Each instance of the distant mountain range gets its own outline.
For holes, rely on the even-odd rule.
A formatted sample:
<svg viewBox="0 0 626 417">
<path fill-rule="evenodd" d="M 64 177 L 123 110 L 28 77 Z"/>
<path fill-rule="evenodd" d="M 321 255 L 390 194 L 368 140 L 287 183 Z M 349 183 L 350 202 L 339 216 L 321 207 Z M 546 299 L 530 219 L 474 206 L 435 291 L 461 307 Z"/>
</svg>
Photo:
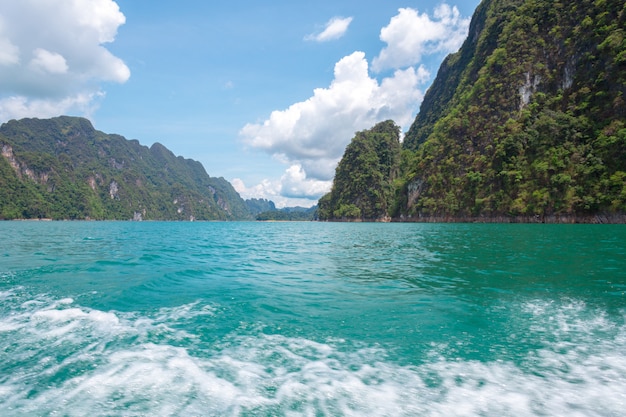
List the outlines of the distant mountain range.
<svg viewBox="0 0 626 417">
<path fill-rule="evenodd" d="M 328 220 L 517 221 L 624 221 L 626 209 L 626 3 L 622 0 L 574 1 L 540 0 L 482 0 L 470 23 L 469 35 L 461 49 L 444 60 L 413 124 L 401 142 L 390 121 L 355 135 L 337 169 L 332 191 L 319 201 L 319 217 Z"/>
<path fill-rule="evenodd" d="M 64 116 L 45 120 L 33 119 L 13 120 L 0 126 L 0 219 L 27 218 L 79 219 L 192 220 L 241 220 L 253 218 L 247 206 L 229 182 L 222 178 L 210 177 L 199 162 L 177 156 L 157 142 L 149 148 L 136 141 L 97 131 L 87 119 Z"/>
</svg>

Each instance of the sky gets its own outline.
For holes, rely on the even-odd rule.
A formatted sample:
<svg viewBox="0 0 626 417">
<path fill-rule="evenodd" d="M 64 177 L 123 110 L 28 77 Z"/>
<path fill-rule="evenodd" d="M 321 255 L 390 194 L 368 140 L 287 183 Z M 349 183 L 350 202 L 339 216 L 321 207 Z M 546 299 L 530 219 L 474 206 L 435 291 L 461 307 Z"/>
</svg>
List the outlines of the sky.
<svg viewBox="0 0 626 417">
<path fill-rule="evenodd" d="M 445 55 L 457 51 L 466 37 L 470 19 L 480 0 L 316 0 L 274 0 L 270 3 L 251 0 L 212 1 L 200 0 L 0 0 L 0 122 L 27 117 L 45 118 L 64 115 L 88 117 L 99 131 L 119 134 L 148 146 L 158 141 L 177 155 L 200 161 L 210 176 L 228 179 L 243 198 L 267 198 L 278 206 L 313 206 L 321 196 L 330 190 L 336 165 L 355 133 L 373 127 L 377 122 L 392 119 L 406 132 L 419 110 L 419 106 Z"/>
</svg>

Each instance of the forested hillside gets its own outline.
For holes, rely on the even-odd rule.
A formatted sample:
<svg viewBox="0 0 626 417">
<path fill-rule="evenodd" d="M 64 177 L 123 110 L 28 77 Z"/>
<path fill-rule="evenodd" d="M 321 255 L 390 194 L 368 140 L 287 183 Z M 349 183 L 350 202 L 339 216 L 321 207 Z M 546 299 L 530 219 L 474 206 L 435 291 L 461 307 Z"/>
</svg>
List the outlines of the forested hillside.
<svg viewBox="0 0 626 417">
<path fill-rule="evenodd" d="M 176 156 L 161 144 L 156 143 L 149 148 L 134 140 L 129 141 L 118 135 L 111 135 L 96 131 L 87 119 L 69 117 L 60 117 L 46 120 L 33 119 L 13 120 L 0 126 L 0 219 L 39 218 L 66 219 L 230 220 L 252 218 L 245 203 L 226 180 L 209 176 L 199 162 Z"/>
<path fill-rule="evenodd" d="M 405 158 L 399 174 L 385 178 L 395 185 L 395 201 L 380 199 L 390 216 L 418 219 L 436 218 L 459 219 L 501 218 L 540 219 L 559 217 L 574 219 L 598 215 L 619 216 L 626 212 L 626 4 L 623 0 L 605 0 L 569 2 L 552 0 L 483 0 L 474 14 L 467 39 L 459 52 L 446 58 L 425 97 L 419 113 L 404 140 Z M 358 197 L 352 196 L 347 200 L 367 199 L 367 192 Z M 334 187 L 341 183 L 338 169 Z M 343 213 L 336 212 L 330 218 L 341 218 Z"/>
<path fill-rule="evenodd" d="M 288 207 L 280 209 L 275 209 L 262 212 L 256 215 L 256 220 L 261 221 L 311 221 L 316 220 L 316 218 L 318 207 L 316 205 L 309 208 L 299 207 Z"/>
<path fill-rule="evenodd" d="M 251 214 L 251 215 L 255 216 L 260 213 L 268 211 L 273 211 L 277 209 L 273 201 L 261 198 L 257 199 L 258 198 L 253 198 L 245 200 L 246 205 Z"/>
<path fill-rule="evenodd" d="M 332 189 L 330 193 L 320 199 L 318 215 L 321 220 L 336 219 L 352 220 L 356 219 L 373 220 L 380 220 L 388 218 L 396 209 L 395 181 L 400 171 L 401 149 L 400 140 L 400 129 L 393 121 L 389 120 L 378 124 L 369 130 L 358 132 L 347 147 L 342 159 L 337 167 Z"/>
</svg>

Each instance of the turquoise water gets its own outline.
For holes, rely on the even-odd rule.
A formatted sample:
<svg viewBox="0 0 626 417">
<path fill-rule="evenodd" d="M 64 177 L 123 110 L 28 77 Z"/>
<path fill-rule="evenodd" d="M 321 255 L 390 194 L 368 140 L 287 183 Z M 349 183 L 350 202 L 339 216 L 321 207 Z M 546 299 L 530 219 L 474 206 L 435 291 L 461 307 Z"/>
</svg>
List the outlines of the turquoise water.
<svg viewBox="0 0 626 417">
<path fill-rule="evenodd" d="M 306 223 L 1 222 L 0 233 L 0 416 L 605 416 L 623 416 L 626 406 L 626 226 L 612 225 L 346 224 Z"/>
</svg>

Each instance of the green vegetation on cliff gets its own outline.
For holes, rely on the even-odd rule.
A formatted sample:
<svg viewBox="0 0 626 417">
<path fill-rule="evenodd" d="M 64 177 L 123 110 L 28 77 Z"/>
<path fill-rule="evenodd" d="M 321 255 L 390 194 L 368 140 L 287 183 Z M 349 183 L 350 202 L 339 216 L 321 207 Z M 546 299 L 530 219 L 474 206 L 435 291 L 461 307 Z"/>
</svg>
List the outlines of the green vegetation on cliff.
<svg viewBox="0 0 626 417">
<path fill-rule="evenodd" d="M 401 156 L 400 129 L 393 121 L 384 121 L 369 130 L 358 132 L 346 149 L 342 159 L 337 166 L 332 191 L 320 199 L 318 215 L 321 220 L 336 219 L 359 219 L 378 220 L 388 218 L 396 208 L 394 204 L 395 198 L 394 182 L 398 176 Z"/>
<path fill-rule="evenodd" d="M 251 214 L 251 215 L 255 216 L 260 213 L 265 212 L 271 211 L 275 211 L 276 209 L 274 202 L 266 199 L 261 199 L 253 198 L 245 200 L 246 205 Z"/>
<path fill-rule="evenodd" d="M 399 161 L 400 174 L 372 181 L 375 190 L 380 182 L 395 183 L 395 200 L 380 199 L 381 205 L 398 207 L 394 215 L 447 218 L 581 216 L 599 214 L 622 214 L 626 211 L 626 4 L 621 0 L 602 0 L 575 2 L 551 0 L 484 0 L 476 10 L 467 39 L 459 52 L 446 58 L 425 97 L 420 111 L 402 143 L 406 153 Z M 334 201 L 343 201 L 343 193 L 352 200 L 367 198 L 367 190 L 358 196 L 347 190 L 333 197 Z M 334 191 L 342 180 L 335 177 Z M 367 217 L 353 210 L 353 217 Z M 336 212 L 329 217 L 340 218 L 342 213 Z"/>
<path fill-rule="evenodd" d="M 0 126 L 0 219 L 33 218 L 76 219 L 224 220 L 247 219 L 251 217 L 245 203 L 225 179 L 209 177 L 200 162 L 178 157 L 158 142 L 149 148 L 141 145 L 135 140 L 130 141 L 118 135 L 109 135 L 95 130 L 87 119 L 68 117 L 59 117 L 45 120 L 33 119 L 13 120 Z"/>
<path fill-rule="evenodd" d="M 317 209 L 317 205 L 309 208 L 297 207 L 292 207 L 279 209 L 275 209 L 262 212 L 256 215 L 256 220 L 261 221 L 312 221 L 316 219 Z"/>
</svg>

